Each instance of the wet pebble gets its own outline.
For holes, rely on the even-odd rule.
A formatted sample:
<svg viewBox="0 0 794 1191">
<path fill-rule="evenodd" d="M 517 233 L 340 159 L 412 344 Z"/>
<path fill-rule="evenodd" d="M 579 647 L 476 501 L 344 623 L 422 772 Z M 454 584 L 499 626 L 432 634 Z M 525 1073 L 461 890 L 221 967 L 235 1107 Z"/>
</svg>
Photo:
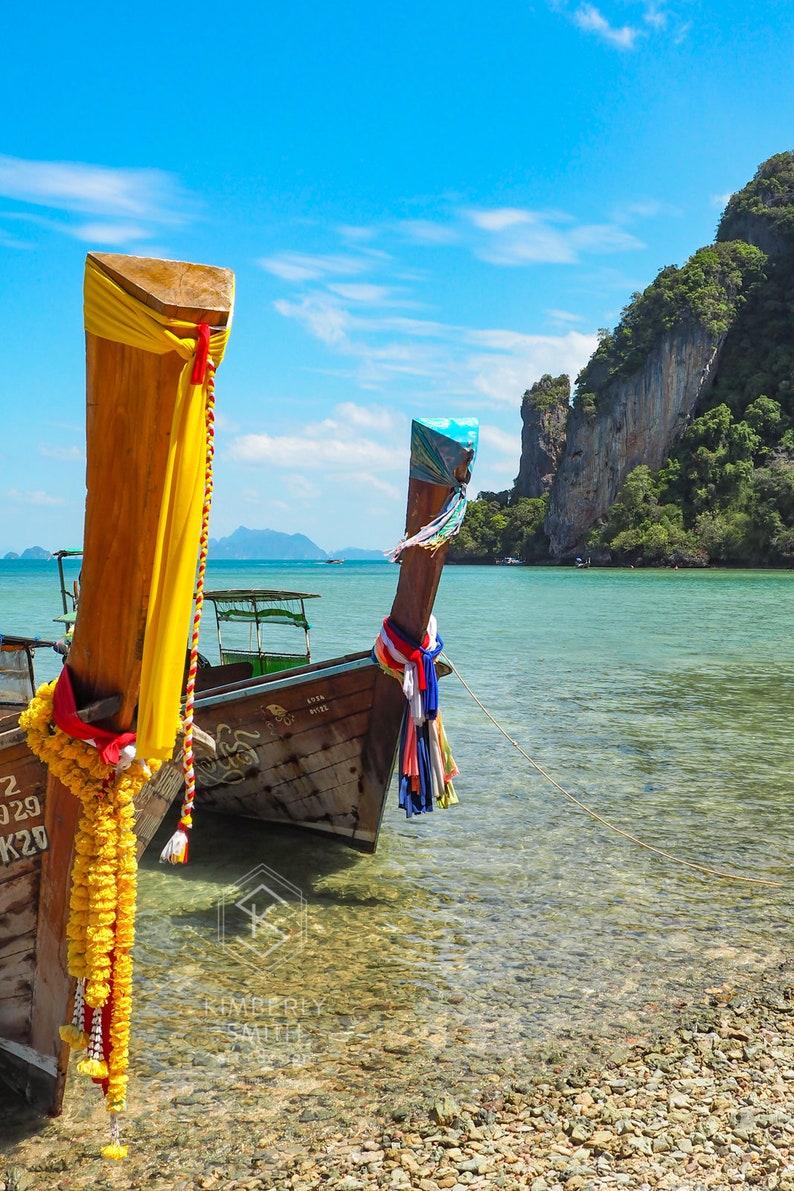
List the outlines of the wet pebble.
<svg viewBox="0 0 794 1191">
<path fill-rule="evenodd" d="M 27 1137 L 21 1109 L 10 1112 L 19 1138 L 0 1177 L 0 1191 L 125 1186 L 174 1191 L 358 1191 L 363 1188 L 417 1188 L 422 1191 L 530 1188 L 536 1191 L 609 1191 L 622 1187 L 648 1191 L 708 1191 L 749 1185 L 764 1191 L 794 1191 L 794 1005 L 785 990 L 735 1003 L 723 994 L 701 1007 L 698 1017 L 661 1037 L 628 1046 L 618 1060 L 613 1049 L 603 1064 L 551 1071 L 542 1056 L 528 1056 L 505 1073 L 484 1062 L 480 1071 L 459 1072 L 454 1086 L 438 1089 L 439 1067 L 417 1080 L 416 1055 L 401 1089 L 395 1089 L 394 1069 L 375 1064 L 378 1075 L 362 1074 L 350 1061 L 347 1081 L 322 1070 L 277 1074 L 259 1083 L 231 1082 L 219 1091 L 192 1076 L 170 1088 L 170 1103 L 152 1115 L 143 1095 L 125 1126 L 132 1150 L 123 1166 L 112 1167 L 98 1155 L 103 1115 L 101 1109 L 71 1113 L 36 1130 L 30 1117 Z M 401 1041 L 383 1052 L 404 1059 Z M 754 1067 L 748 1069 L 744 1051 L 751 1047 Z"/>
</svg>

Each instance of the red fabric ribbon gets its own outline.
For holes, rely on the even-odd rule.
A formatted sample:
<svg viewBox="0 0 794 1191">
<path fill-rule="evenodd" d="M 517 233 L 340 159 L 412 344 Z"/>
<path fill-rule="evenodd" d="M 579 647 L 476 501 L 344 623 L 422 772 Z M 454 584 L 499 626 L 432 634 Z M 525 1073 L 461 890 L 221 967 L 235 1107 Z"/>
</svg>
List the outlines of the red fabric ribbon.
<svg viewBox="0 0 794 1191">
<path fill-rule="evenodd" d="M 191 377 L 191 384 L 199 385 L 204 383 L 205 376 L 210 347 L 210 327 L 206 324 L 198 324 L 196 328 L 197 333 L 196 346 L 196 353 L 193 370 Z"/>
<path fill-rule="evenodd" d="M 387 617 L 382 624 L 388 638 L 394 647 L 416 665 L 419 689 L 426 690 L 426 684 L 422 654 L 422 646 L 426 647 L 429 638 L 426 632 L 421 646 L 417 646 L 415 642 L 408 640 L 397 631 Z"/>
<path fill-rule="evenodd" d="M 136 733 L 130 731 L 117 733 L 83 722 L 77 714 L 77 707 L 68 666 L 64 665 L 55 687 L 53 698 L 53 717 L 57 726 L 68 735 L 77 739 L 95 744 L 103 761 L 109 765 L 117 766 L 121 751 L 127 744 L 135 743 Z"/>
</svg>

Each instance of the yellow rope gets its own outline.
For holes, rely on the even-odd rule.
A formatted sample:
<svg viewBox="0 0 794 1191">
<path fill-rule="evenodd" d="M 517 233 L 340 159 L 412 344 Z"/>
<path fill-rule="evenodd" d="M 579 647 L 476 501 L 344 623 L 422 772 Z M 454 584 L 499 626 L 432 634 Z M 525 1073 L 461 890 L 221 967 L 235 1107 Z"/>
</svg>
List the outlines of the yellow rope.
<svg viewBox="0 0 794 1191">
<path fill-rule="evenodd" d="M 596 821 L 622 837 L 663 858 L 678 864 L 712 876 L 744 883 L 776 887 L 783 887 L 785 883 L 766 879 L 749 877 L 727 872 L 708 866 L 688 861 L 647 843 L 607 820 L 568 791 L 544 770 L 508 733 L 477 697 L 447 655 L 442 653 L 441 657 L 450 668 L 475 703 L 500 732 L 533 767 L 556 789 L 574 804 Z"/>
</svg>

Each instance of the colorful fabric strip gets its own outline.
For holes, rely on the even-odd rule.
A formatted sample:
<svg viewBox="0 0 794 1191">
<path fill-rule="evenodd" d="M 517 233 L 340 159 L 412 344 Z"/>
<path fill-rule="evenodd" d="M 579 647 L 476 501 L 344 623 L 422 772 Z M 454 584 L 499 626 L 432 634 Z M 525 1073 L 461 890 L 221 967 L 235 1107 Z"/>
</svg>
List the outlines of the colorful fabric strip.
<svg viewBox="0 0 794 1191">
<path fill-rule="evenodd" d="M 458 801 L 451 779 L 458 774 L 444 731 L 439 709 L 438 686 L 435 661 L 443 649 L 443 641 L 437 631 L 435 618 L 431 615 L 426 633 L 421 643 L 414 642 L 388 618 L 384 620 L 382 628 L 373 648 L 373 657 L 387 673 L 402 680 L 406 706 L 400 737 L 398 760 L 399 774 L 399 804 L 405 811 L 407 817 L 432 811 L 435 805 L 444 808 Z"/>
</svg>

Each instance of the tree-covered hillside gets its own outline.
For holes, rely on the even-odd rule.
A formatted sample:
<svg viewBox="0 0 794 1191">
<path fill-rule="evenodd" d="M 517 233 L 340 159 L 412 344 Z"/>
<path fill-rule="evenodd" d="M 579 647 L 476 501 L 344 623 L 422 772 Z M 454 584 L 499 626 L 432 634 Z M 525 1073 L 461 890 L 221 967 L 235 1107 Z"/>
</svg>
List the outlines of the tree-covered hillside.
<svg viewBox="0 0 794 1191">
<path fill-rule="evenodd" d="M 468 563 L 492 563 L 506 557 L 515 557 L 527 562 L 542 562 L 548 560 L 548 541 L 542 529 L 548 506 L 548 497 L 514 499 L 510 491 L 496 492 L 483 492 L 468 504 L 464 522 L 459 534 L 451 542 L 448 555 L 449 562 Z"/>
<path fill-rule="evenodd" d="M 643 463 L 629 473 L 612 507 L 591 532 L 588 545 L 594 560 L 671 565 L 794 565 L 794 152 L 785 152 L 767 160 L 746 187 L 731 198 L 720 221 L 716 243 L 697 251 L 682 267 L 666 266 L 643 292 L 634 294 L 613 331 L 601 331 L 597 350 L 577 379 L 573 400 L 579 417 L 596 418 L 610 401 L 616 385 L 637 373 L 665 334 L 695 321 L 714 338 L 716 370 L 702 378 L 697 404 L 662 468 L 653 471 Z M 520 499 L 513 493 L 483 493 L 471 506 L 451 558 L 479 562 L 509 555 L 536 562 L 548 559 L 548 548 L 542 525 L 548 498 Z M 549 389 L 540 382 L 524 398 Z"/>
<path fill-rule="evenodd" d="M 619 562 L 768 565 L 794 565 L 794 152 L 778 155 L 762 165 L 750 185 L 731 198 L 720 224 L 719 237 L 741 230 L 768 244 L 770 235 L 777 237 L 778 251 L 767 259 L 759 248 L 739 241 L 721 242 L 695 255 L 681 273 L 700 257 L 717 252 L 746 269 L 742 284 L 732 289 L 738 312 L 723 345 L 716 380 L 662 469 L 652 472 L 642 465 L 632 472 L 604 521 L 592 534 L 591 545 Z M 713 280 L 705 285 L 707 302 L 718 309 L 725 299 L 717 294 Z M 598 351 L 580 379 L 584 378 L 598 356 Z"/>
</svg>

